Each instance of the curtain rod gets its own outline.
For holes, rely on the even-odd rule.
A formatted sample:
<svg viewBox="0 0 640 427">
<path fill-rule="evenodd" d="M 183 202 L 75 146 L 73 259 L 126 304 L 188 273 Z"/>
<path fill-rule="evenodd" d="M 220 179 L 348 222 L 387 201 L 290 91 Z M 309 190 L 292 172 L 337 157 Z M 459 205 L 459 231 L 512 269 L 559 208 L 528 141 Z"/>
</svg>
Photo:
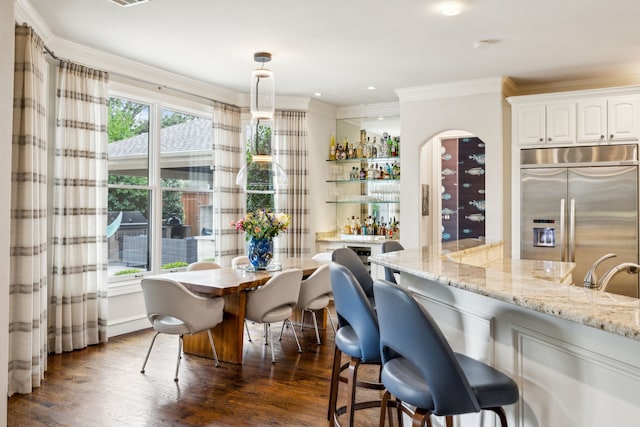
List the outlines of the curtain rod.
<svg viewBox="0 0 640 427">
<path fill-rule="evenodd" d="M 206 100 L 211 102 L 239 108 L 238 106 L 220 101 L 187 91 L 162 84 L 157 83 L 143 79 L 108 70 L 103 70 L 109 74 L 142 83 L 157 87 L 158 90 L 166 89 L 183 94 Z M 60 61 L 75 62 L 64 58 L 58 57 L 50 48 L 43 44 L 44 51 L 55 60 Z M 93 67 L 86 66 L 90 68 L 95 68 Z"/>
</svg>

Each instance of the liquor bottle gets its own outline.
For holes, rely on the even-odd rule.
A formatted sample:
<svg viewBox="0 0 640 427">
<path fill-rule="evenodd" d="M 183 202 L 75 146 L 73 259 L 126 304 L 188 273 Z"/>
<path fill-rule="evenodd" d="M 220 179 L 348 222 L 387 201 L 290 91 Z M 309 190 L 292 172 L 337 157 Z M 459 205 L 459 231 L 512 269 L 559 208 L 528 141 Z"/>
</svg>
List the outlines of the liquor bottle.
<svg viewBox="0 0 640 427">
<path fill-rule="evenodd" d="M 349 217 L 347 217 L 343 226 L 343 234 L 351 234 L 351 228 L 350 221 Z"/>
<path fill-rule="evenodd" d="M 336 160 L 336 149 L 335 140 L 335 136 L 332 132 L 330 140 L 330 149 L 329 160 Z"/>
<path fill-rule="evenodd" d="M 389 134 L 386 141 L 387 145 L 387 147 L 388 157 L 392 157 L 395 156 L 393 148 L 393 143 L 391 138 Z"/>
<path fill-rule="evenodd" d="M 363 156 L 363 145 L 362 141 L 359 141 L 355 151 L 356 151 L 355 156 L 357 158 L 362 158 Z"/>
<path fill-rule="evenodd" d="M 359 179 L 361 180 L 365 180 L 366 178 L 366 173 L 363 166 L 360 170 L 359 173 Z"/>
<path fill-rule="evenodd" d="M 379 157 L 378 152 L 378 146 L 376 137 L 374 135 L 372 146 L 372 158 L 376 158 Z"/>
<path fill-rule="evenodd" d="M 371 158 L 372 156 L 372 146 L 371 142 L 370 137 L 368 137 L 366 138 L 365 149 L 365 157 L 367 158 Z"/>
<path fill-rule="evenodd" d="M 345 154 L 345 158 L 348 159 L 352 158 L 352 147 L 349 146 L 348 138 L 346 136 L 343 141 L 344 150 Z"/>
</svg>

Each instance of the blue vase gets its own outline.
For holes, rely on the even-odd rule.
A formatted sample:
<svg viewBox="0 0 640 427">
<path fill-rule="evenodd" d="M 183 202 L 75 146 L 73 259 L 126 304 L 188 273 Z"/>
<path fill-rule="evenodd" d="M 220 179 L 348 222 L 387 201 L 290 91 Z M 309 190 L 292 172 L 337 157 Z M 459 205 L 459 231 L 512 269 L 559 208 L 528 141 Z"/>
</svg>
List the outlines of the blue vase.
<svg viewBox="0 0 640 427">
<path fill-rule="evenodd" d="M 250 263 L 256 270 L 261 269 L 266 269 L 273 257 L 273 240 L 269 238 L 265 238 L 261 239 L 252 237 L 249 241 L 247 247 L 247 255 Z"/>
</svg>

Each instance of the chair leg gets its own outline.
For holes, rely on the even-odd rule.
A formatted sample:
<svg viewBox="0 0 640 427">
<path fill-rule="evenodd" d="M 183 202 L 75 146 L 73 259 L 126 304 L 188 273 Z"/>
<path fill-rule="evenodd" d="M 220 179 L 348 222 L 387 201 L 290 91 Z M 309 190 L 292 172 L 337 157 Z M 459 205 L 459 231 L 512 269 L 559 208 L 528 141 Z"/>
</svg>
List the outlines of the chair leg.
<svg viewBox="0 0 640 427">
<path fill-rule="evenodd" d="M 150 353 L 157 337 L 160 332 L 156 332 L 153 337 L 148 350 L 142 367 L 140 372 L 144 374 L 145 372 L 146 363 L 147 363 Z"/>
<path fill-rule="evenodd" d="M 211 347 L 214 357 L 216 367 L 219 367 L 219 362 L 215 346 L 212 335 L 210 329 L 207 329 L 207 331 Z"/>
<path fill-rule="evenodd" d="M 317 342 L 318 345 L 322 344 L 321 343 L 318 329 L 316 313 L 312 310 L 310 310 L 310 311 L 312 315 Z"/>
<path fill-rule="evenodd" d="M 341 358 L 342 352 L 336 345 L 334 348 L 334 355 L 331 379 L 328 410 L 327 417 L 330 423 L 330 426 L 334 427 L 334 420 L 337 402 L 338 389 L 339 383 L 339 379 L 341 362 Z"/>
<path fill-rule="evenodd" d="M 508 426 L 506 417 L 506 413 L 502 407 L 496 407 L 492 408 L 486 408 L 496 413 L 498 415 L 502 427 L 506 427 Z"/>
<path fill-rule="evenodd" d="M 263 329 L 264 337 L 264 344 L 265 346 L 269 344 L 270 342 L 271 335 L 271 331 L 270 324 L 268 323 L 264 323 L 263 325 L 264 331 Z"/>
<path fill-rule="evenodd" d="M 380 414 L 379 425 L 380 427 L 384 427 L 385 425 L 386 412 L 388 403 L 390 396 L 390 392 L 386 389 L 382 397 L 380 408 Z"/>
<path fill-rule="evenodd" d="M 356 388 L 357 378 L 357 374 L 360 363 L 361 365 L 361 360 L 357 358 L 351 357 L 350 360 L 348 369 L 348 378 L 347 385 L 348 391 L 347 404 L 348 426 L 354 426 L 355 406 Z"/>
<path fill-rule="evenodd" d="M 183 335 L 179 335 L 179 345 L 177 361 L 175 374 L 174 381 L 178 383 L 178 373 L 181 359 L 182 355 Z"/>
<path fill-rule="evenodd" d="M 272 333 L 271 328 L 269 323 L 265 323 L 265 327 L 267 327 L 268 324 L 269 342 L 271 351 L 272 363 L 273 365 L 275 362 L 275 357 L 273 345 Z M 266 335 L 266 331 L 265 329 L 265 333 Z"/>
<path fill-rule="evenodd" d="M 431 413 L 423 409 L 416 408 L 412 418 L 412 427 L 424 427 L 425 425 L 428 427 L 432 427 L 431 418 Z M 446 417 L 447 427 L 450 427 L 449 422 L 453 417 Z"/>
<path fill-rule="evenodd" d="M 292 331 L 298 348 L 298 352 L 302 354 L 302 350 L 296 333 L 292 323 L 290 319 L 285 320 L 288 322 L 290 326 Z"/>
<path fill-rule="evenodd" d="M 336 328 L 332 317 L 331 316 L 330 311 L 328 307 L 325 307 L 326 313 L 327 311 L 327 316 L 331 324 L 334 334 L 336 333 Z"/>
<path fill-rule="evenodd" d="M 400 401 L 396 396 L 396 412 L 398 420 L 398 423 L 399 427 L 403 427 L 403 418 L 402 401 Z"/>
<path fill-rule="evenodd" d="M 300 320 L 301 333 L 304 329 L 304 315 L 305 311 L 303 308 L 301 311 L 301 322 Z"/>
<path fill-rule="evenodd" d="M 252 340 L 249 330 L 248 325 L 246 320 L 245 319 L 244 323 L 247 334 L 248 340 L 250 342 L 252 342 Z"/>
</svg>

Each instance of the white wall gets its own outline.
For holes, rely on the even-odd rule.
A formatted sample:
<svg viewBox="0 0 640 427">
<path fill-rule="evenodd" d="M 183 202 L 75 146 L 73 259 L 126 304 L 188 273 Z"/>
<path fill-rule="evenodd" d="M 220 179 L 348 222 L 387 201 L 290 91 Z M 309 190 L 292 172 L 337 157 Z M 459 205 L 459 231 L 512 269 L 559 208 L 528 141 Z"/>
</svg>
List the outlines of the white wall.
<svg viewBox="0 0 640 427">
<path fill-rule="evenodd" d="M 13 99 L 14 39 L 14 0 L 0 0 L 0 57 L 4 59 L 0 63 L 0 145 L 4 154 L 0 159 L 0 182 L 11 183 L 11 155 Z M 0 389 L 6 397 L 8 393 L 8 342 L 9 314 L 9 280 L 10 206 L 10 185 L 2 185 L 0 189 L 0 199 L 5 201 L 0 208 L 0 234 Z M 7 399 L 0 399 L 0 426 L 7 425 Z"/>
<path fill-rule="evenodd" d="M 432 167 L 421 158 L 422 146 L 439 133 L 449 130 L 457 130 L 466 131 L 477 136 L 486 143 L 486 180 L 487 186 L 486 235 L 488 240 L 502 240 L 508 238 L 509 229 L 505 225 L 504 203 L 509 203 L 509 185 L 503 179 L 504 152 L 503 103 L 501 78 L 482 80 L 404 89 L 399 90 L 402 137 L 401 159 L 402 165 L 400 202 L 402 207 L 400 217 L 402 245 L 408 248 L 416 248 L 431 243 L 420 241 L 421 236 L 429 234 L 421 229 L 426 226 L 433 229 L 433 221 L 438 220 L 440 214 L 432 209 L 426 225 L 421 215 L 421 185 L 420 178 L 422 169 Z M 440 182 L 430 182 L 431 200 L 439 195 Z"/>
<path fill-rule="evenodd" d="M 327 162 L 329 151 L 331 134 L 336 132 L 336 108 L 325 103 L 312 99 L 309 105 L 308 118 L 308 125 L 309 131 L 308 146 L 309 156 L 308 165 L 310 222 L 311 251 L 315 254 L 315 233 L 335 229 L 336 222 L 335 209 L 328 208 L 326 203 L 328 190 L 327 175 Z"/>
</svg>

